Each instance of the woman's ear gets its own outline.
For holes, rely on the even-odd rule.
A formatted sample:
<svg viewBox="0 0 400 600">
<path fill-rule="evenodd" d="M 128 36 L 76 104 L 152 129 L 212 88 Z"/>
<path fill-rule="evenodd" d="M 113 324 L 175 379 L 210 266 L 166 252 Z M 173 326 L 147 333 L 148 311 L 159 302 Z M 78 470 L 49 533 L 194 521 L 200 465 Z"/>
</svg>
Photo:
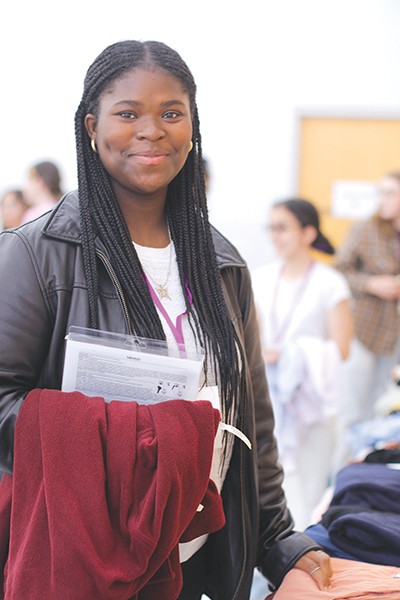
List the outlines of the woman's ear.
<svg viewBox="0 0 400 600">
<path fill-rule="evenodd" d="M 91 139 L 95 138 L 96 124 L 96 117 L 92 114 L 87 114 L 84 121 L 85 127 L 90 138 Z"/>
<path fill-rule="evenodd" d="M 308 225 L 303 228 L 304 239 L 307 244 L 307 245 L 311 246 L 316 239 L 318 234 L 317 230 L 314 226 L 310 225 Z"/>
</svg>

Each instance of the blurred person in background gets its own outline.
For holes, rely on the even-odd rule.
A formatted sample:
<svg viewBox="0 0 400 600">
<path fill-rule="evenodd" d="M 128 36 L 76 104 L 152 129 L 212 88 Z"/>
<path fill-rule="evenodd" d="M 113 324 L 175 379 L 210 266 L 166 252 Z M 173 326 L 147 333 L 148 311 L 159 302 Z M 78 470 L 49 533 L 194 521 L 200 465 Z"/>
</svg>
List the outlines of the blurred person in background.
<svg viewBox="0 0 400 600">
<path fill-rule="evenodd" d="M 374 404 L 384 391 L 389 381 L 392 368 L 400 359 L 399 329 L 400 325 L 400 171 L 387 173 L 379 182 L 380 202 L 376 213 L 371 217 L 354 224 L 344 242 L 338 250 L 335 262 L 336 268 L 343 273 L 349 283 L 354 299 L 352 304 L 355 326 L 355 335 L 352 342 L 350 356 L 344 369 L 342 399 L 343 403 L 342 412 L 346 428 L 354 423 L 371 419 L 374 414 Z"/>
<path fill-rule="evenodd" d="M 23 222 L 31 221 L 54 207 L 63 194 L 61 187 L 61 175 L 57 166 L 53 162 L 45 161 L 34 165 L 29 169 L 26 182 L 23 191 L 26 199 L 31 207 L 26 211 Z"/>
<path fill-rule="evenodd" d="M 210 181 L 211 177 L 209 160 L 207 158 L 203 157 L 202 159 L 203 163 L 203 167 L 205 182 L 205 186 L 206 192 L 208 192 L 210 187 Z"/>
<path fill-rule="evenodd" d="M 336 417 L 338 410 L 338 379 L 342 360 L 347 358 L 353 330 L 349 300 L 351 295 L 345 277 L 331 267 L 314 258 L 313 248 L 327 254 L 334 254 L 334 248 L 320 230 L 319 215 L 313 204 L 306 200 L 294 198 L 276 203 L 271 210 L 268 227 L 278 259 L 255 270 L 252 274 L 253 286 L 260 325 L 263 353 L 275 416 L 279 455 L 285 471 L 285 488 L 289 505 L 299 529 L 308 525 L 312 510 L 328 485 L 331 474 L 331 457 L 335 445 Z"/>
<path fill-rule="evenodd" d="M 28 208 L 28 205 L 24 197 L 22 190 L 18 189 L 14 189 L 5 192 L 2 197 L 0 203 L 0 208 L 1 212 L 0 217 L 0 222 L 3 229 L 18 227 L 23 221 L 25 213 Z"/>
</svg>

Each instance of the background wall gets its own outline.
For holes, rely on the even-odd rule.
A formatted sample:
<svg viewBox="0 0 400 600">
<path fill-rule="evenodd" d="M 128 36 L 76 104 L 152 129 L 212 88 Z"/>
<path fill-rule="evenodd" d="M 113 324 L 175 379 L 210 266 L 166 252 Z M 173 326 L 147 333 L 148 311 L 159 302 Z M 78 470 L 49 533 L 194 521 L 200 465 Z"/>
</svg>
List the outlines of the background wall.
<svg viewBox="0 0 400 600">
<path fill-rule="evenodd" d="M 204 151 L 211 168 L 210 213 L 214 223 L 235 242 L 252 268 L 271 257 L 271 250 L 263 228 L 271 201 L 296 192 L 297 150 L 297 113 L 303 109 L 398 111 L 400 104 L 400 0 L 220 0 L 205 0 L 195 3 L 185 0 L 141 2 L 118 0 L 108 3 L 71 0 L 62 4 L 45 0 L 24 0 L 18 3 L 1 3 L 0 70 L 1 78 L 0 117 L 0 193 L 9 187 L 21 185 L 30 164 L 43 159 L 55 160 L 63 172 L 65 189 L 76 187 L 74 127 L 73 118 L 80 99 L 84 75 L 89 64 L 106 45 L 127 38 L 161 40 L 176 48 L 189 65 L 198 84 L 198 101 L 202 128 Z"/>
</svg>

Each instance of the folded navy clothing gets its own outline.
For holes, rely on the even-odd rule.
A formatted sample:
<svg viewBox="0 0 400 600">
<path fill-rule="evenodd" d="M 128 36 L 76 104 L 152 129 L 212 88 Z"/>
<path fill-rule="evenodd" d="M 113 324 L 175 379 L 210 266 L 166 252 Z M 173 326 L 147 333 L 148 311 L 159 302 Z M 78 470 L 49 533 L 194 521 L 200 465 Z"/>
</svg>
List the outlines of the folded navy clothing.
<svg viewBox="0 0 400 600">
<path fill-rule="evenodd" d="M 349 505 L 335 505 L 329 507 L 327 511 L 323 514 L 321 520 L 321 524 L 328 529 L 332 522 L 334 520 L 343 515 L 347 515 L 353 513 L 366 512 L 366 510 L 373 510 L 371 509 L 365 509 L 365 507 Z"/>
<path fill-rule="evenodd" d="M 354 556 L 359 560 L 376 564 L 384 564 L 394 566 L 400 566 L 400 514 L 396 514 L 377 511 L 366 511 L 368 512 L 351 513 L 340 516 L 333 520 L 328 528 L 328 533 L 333 544 Z"/>
<path fill-rule="evenodd" d="M 320 523 L 310 526 L 305 529 L 304 533 L 318 544 L 332 557 L 341 558 L 351 560 L 360 560 L 357 557 L 347 552 L 338 546 L 334 544 L 330 537 L 327 529 Z"/>
<path fill-rule="evenodd" d="M 379 511 L 396 513 L 400 514 L 400 470 L 393 469 L 383 464 L 365 463 L 355 463 L 346 466 L 337 473 L 334 494 L 330 505 L 355 505 Z"/>
<path fill-rule="evenodd" d="M 384 448 L 380 449 L 375 449 L 365 456 L 364 462 L 369 463 L 381 463 L 385 464 L 390 463 L 400 463 L 400 448 Z"/>
</svg>

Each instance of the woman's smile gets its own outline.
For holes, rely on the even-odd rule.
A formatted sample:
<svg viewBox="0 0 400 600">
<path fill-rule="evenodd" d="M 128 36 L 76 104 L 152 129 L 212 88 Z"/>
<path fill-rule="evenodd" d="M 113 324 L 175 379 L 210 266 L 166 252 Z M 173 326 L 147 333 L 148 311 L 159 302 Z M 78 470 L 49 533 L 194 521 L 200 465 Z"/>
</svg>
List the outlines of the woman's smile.
<svg viewBox="0 0 400 600">
<path fill-rule="evenodd" d="M 109 174 L 118 202 L 122 202 L 127 193 L 132 197 L 156 195 L 165 202 L 168 186 L 184 166 L 189 152 L 192 135 L 192 122 L 189 96 L 178 79 L 162 70 L 146 69 L 132 69 L 124 78 L 116 81 L 111 89 L 101 97 L 98 114 L 87 115 L 86 124 L 89 136 L 95 139 L 101 161 Z"/>
<path fill-rule="evenodd" d="M 136 152 L 131 155 L 135 160 L 137 162 L 143 165 L 148 166 L 156 166 L 160 165 L 166 161 L 168 155 L 166 153 L 150 152 Z"/>
</svg>

